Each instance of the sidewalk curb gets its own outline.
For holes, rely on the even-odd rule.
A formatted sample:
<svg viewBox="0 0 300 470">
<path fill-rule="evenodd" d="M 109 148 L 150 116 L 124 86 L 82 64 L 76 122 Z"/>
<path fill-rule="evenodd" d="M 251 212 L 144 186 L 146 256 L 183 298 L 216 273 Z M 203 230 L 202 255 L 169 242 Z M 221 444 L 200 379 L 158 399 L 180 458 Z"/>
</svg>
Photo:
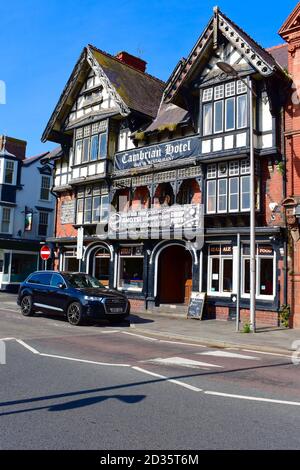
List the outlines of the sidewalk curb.
<svg viewBox="0 0 300 470">
<path fill-rule="evenodd" d="M 228 348 L 247 349 L 255 351 L 267 352 L 277 354 L 290 355 L 294 352 L 290 349 L 286 349 L 271 347 L 267 347 L 245 343 L 239 343 L 223 341 L 215 340 L 209 340 L 206 338 L 198 338 L 166 332 L 155 332 L 147 330 L 135 325 L 135 331 L 145 334 L 149 336 L 156 336 L 161 338 L 174 339 L 184 341 L 191 343 L 200 344 L 209 347 L 224 349 Z"/>
</svg>

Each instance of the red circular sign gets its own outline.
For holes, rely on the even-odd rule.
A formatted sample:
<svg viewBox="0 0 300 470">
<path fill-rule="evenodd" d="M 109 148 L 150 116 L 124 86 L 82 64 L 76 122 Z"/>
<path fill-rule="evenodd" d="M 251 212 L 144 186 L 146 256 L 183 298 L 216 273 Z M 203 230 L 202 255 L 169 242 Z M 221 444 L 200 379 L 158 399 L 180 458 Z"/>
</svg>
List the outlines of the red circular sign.
<svg viewBox="0 0 300 470">
<path fill-rule="evenodd" d="M 45 245 L 41 248 L 40 253 L 40 255 L 43 261 L 44 260 L 48 260 L 50 258 L 51 254 L 51 248 L 50 250 L 49 246 Z"/>
</svg>

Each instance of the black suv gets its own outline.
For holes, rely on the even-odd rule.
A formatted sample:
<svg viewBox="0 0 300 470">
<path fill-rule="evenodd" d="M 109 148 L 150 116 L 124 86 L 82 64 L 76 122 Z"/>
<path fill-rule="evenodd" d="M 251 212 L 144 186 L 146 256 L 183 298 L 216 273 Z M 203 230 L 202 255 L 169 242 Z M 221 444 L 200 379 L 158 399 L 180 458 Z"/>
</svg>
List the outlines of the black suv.
<svg viewBox="0 0 300 470">
<path fill-rule="evenodd" d="M 96 278 L 84 273 L 78 273 L 51 271 L 38 271 L 33 273 L 20 285 L 17 302 L 21 307 L 22 314 L 26 316 L 34 315 L 35 311 L 42 311 L 48 313 L 58 313 L 66 316 L 69 322 L 73 325 L 79 325 L 89 318 L 94 319 L 107 319 L 111 321 L 118 321 L 123 319 L 129 315 L 130 311 L 130 304 L 126 296 L 115 290 L 105 288 Z"/>
</svg>

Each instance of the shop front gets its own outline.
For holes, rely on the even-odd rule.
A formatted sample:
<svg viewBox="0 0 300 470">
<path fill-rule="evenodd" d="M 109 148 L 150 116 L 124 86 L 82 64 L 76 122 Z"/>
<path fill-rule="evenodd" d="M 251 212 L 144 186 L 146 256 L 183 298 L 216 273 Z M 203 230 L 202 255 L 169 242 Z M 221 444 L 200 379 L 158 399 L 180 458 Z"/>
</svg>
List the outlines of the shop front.
<svg viewBox="0 0 300 470">
<path fill-rule="evenodd" d="M 39 269 L 40 265 L 39 251 L 40 245 L 35 249 L 31 246 L 25 246 L 22 244 L 19 249 L 15 247 L 13 248 L 11 242 L 9 246 L 0 248 L 0 290 L 17 291 L 19 284 L 25 280 L 29 274 L 38 269 Z"/>
</svg>

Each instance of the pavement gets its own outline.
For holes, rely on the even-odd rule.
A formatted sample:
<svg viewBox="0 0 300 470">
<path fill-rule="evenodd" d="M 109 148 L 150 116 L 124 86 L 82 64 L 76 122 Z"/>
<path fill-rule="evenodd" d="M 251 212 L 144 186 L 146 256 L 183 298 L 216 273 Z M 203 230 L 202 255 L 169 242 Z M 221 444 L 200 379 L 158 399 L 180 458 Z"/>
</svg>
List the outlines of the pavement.
<svg viewBox="0 0 300 470">
<path fill-rule="evenodd" d="M 226 348 L 241 348 L 277 354 L 286 354 L 299 349 L 300 343 L 300 329 L 294 329 L 263 327 L 258 328 L 256 333 L 250 333 L 236 332 L 236 326 L 234 321 L 209 320 L 202 321 L 193 319 L 179 318 L 172 315 L 148 313 L 144 312 L 131 314 L 130 319 L 130 324 L 137 334 L 168 338 L 173 340 L 188 341 L 192 343 L 199 343 L 209 347 Z M 16 294 L 0 293 L 0 307 L 4 309 L 16 311 L 20 308 L 16 304 Z M 299 345 L 295 342 L 299 341 Z"/>
</svg>

